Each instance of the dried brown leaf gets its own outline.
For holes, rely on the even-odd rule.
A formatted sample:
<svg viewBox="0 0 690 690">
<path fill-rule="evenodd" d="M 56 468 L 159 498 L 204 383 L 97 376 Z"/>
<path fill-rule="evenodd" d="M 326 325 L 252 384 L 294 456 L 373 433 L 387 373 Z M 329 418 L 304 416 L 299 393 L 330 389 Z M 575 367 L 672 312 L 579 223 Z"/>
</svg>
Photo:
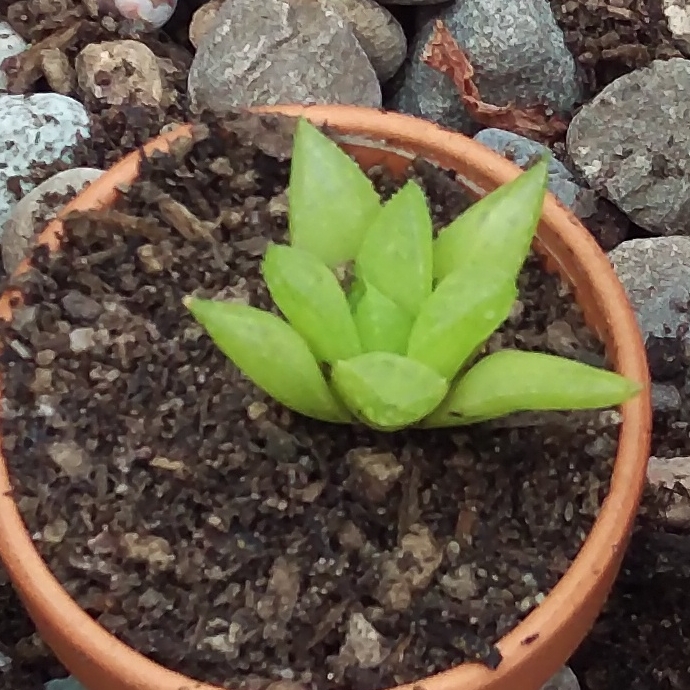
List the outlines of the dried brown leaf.
<svg viewBox="0 0 690 690">
<path fill-rule="evenodd" d="M 75 83 L 75 75 L 68 58 L 64 52 L 57 48 L 47 48 L 41 52 L 41 68 L 51 89 L 55 92 L 60 94 L 67 95 L 73 90 Z"/>
<path fill-rule="evenodd" d="M 2 69 L 6 72 L 8 80 L 8 91 L 12 94 L 24 94 L 32 90 L 34 83 L 43 76 L 43 58 L 45 51 L 57 50 L 64 51 L 73 46 L 81 26 L 81 22 L 77 22 L 66 28 L 58 30 L 46 38 L 31 46 L 20 54 L 6 58 L 2 63 Z"/>
<path fill-rule="evenodd" d="M 456 86 L 469 115 L 480 124 L 510 131 L 540 142 L 549 143 L 560 138 L 567 131 L 567 123 L 559 116 L 551 113 L 548 107 L 540 104 L 521 108 L 512 103 L 504 106 L 498 106 L 482 101 L 479 91 L 473 80 L 474 70 L 469 60 L 442 21 L 436 20 L 434 31 L 422 54 L 421 60 L 432 68 L 450 77 Z"/>
</svg>

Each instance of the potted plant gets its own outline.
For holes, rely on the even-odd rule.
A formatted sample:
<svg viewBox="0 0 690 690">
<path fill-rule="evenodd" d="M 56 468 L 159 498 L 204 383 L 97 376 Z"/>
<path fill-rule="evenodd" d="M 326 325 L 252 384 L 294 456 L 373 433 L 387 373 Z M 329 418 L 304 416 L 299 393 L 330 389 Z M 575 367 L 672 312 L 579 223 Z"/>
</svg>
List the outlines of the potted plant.
<svg viewBox="0 0 690 690">
<path fill-rule="evenodd" d="M 365 170 L 382 165 L 389 172 L 371 174 L 393 196 L 383 205 L 367 179 L 316 131 L 302 123 L 290 174 L 290 245 L 284 244 L 288 161 L 275 141 L 280 124 L 268 119 L 263 144 L 252 148 L 231 128 L 239 154 L 230 153 L 222 125 L 202 133 L 186 125 L 161 137 L 111 170 L 75 199 L 38 239 L 54 253 L 37 250 L 14 291 L 3 295 L 0 314 L 9 322 L 23 300 L 39 310 L 5 326 L 5 406 L 25 395 L 63 387 L 53 413 L 63 421 L 47 436 L 35 421 L 6 423 L 0 509 L 0 555 L 39 631 L 64 664 L 90 690 L 210 688 L 150 661 L 105 630 L 104 625 L 153 656 L 165 656 L 166 640 L 149 632 L 155 615 L 178 616 L 177 609 L 207 612 L 191 630 L 171 630 L 199 661 L 215 660 L 214 680 L 245 662 L 257 685 L 320 682 L 369 684 L 402 680 L 429 690 L 521 688 L 536 690 L 561 666 L 586 634 L 607 595 L 621 561 L 644 481 L 651 424 L 644 350 L 629 304 L 604 255 L 571 214 L 544 192 L 544 163 L 525 173 L 468 139 L 412 118 L 359 108 L 314 106 L 277 109 L 327 127 Z M 601 508 L 583 505 L 609 486 L 601 476 L 592 482 L 575 445 L 556 449 L 564 433 L 486 429 L 481 436 L 457 436 L 457 426 L 528 408 L 558 409 L 608 406 L 624 401 L 610 485 Z M 588 325 L 603 341 L 615 373 L 534 353 L 502 352 L 503 346 L 537 332 L 546 314 L 579 314 L 556 280 L 529 265 L 520 298 L 530 324 L 483 344 L 512 311 L 516 279 L 540 214 L 535 250 L 573 289 Z M 453 190 L 431 205 L 442 229 L 433 246 L 426 201 L 415 183 L 395 183 L 417 156 L 451 170 L 475 196 L 502 187 L 456 220 L 442 211 Z M 89 616 L 51 574 L 25 527 L 19 510 L 38 510 L 43 528 L 34 535 L 61 579 L 73 568 L 83 574 L 64 584 L 89 610 Z M 274 405 L 225 361 L 180 303 L 184 304 L 233 360 L 286 407 Z M 545 539 L 572 531 L 567 549 L 541 544 L 556 555 L 530 563 L 530 529 Z M 432 654 L 437 675 L 415 679 L 399 660 Z M 213 444 L 199 449 L 193 478 L 175 448 L 191 452 L 182 433 Z M 258 273 L 265 247 L 242 225 L 253 222 L 269 228 L 274 240 Z M 552 529 L 528 515 L 549 500 L 560 511 Z M 52 373 L 47 390 L 43 373 L 29 385 L 23 362 L 38 358 Z M 573 503 L 550 491 L 565 480 L 587 485 Z M 463 633 L 474 625 L 509 631 L 496 643 Z M 157 449 L 130 441 L 155 433 L 176 443 Z M 459 311 L 454 294 L 483 297 L 479 309 Z M 479 508 L 474 493 L 457 487 L 470 476 L 486 487 Z M 228 493 L 199 499 L 196 487 L 218 485 L 220 473 Z M 41 485 L 77 509 L 74 526 Z M 234 245 L 219 246 L 214 233 L 220 225 L 242 239 Z M 450 181 L 435 170 L 425 185 L 429 197 Z M 312 648 L 327 668 L 310 671 L 299 665 Z M 489 564 L 478 556 L 502 538 L 506 546 Z M 138 514 L 140 532 L 134 516 L 109 505 L 118 496 Z M 537 475 L 496 463 L 495 443 L 505 464 L 523 462 Z M 114 476 L 97 468 L 100 451 L 114 464 Z M 125 609 L 138 620 L 140 631 L 121 627 Z M 125 186 L 129 204 L 105 213 Z M 450 431 L 398 431 L 411 425 L 456 428 Z M 153 496 L 173 504 L 166 524 Z M 114 388 L 132 405 L 124 413 L 109 391 Z M 189 596 L 170 599 L 168 577 Z M 291 325 L 275 316 L 265 285 Z M 488 262 L 489 235 L 503 241 Z M 480 661 L 450 668 L 452 655 Z M 544 374 L 564 376 L 561 387 L 549 386 Z M 489 229 L 480 243 L 473 231 L 474 223 Z M 125 559 L 132 568 L 114 572 L 111 563 Z M 524 513 L 511 496 L 534 501 Z M 608 467 L 600 448 L 595 476 Z M 204 596 L 193 578 L 204 568 Z M 13 494 L 7 464 L 21 484 Z M 83 497 L 108 496 L 105 508 Z M 582 545 L 577 534 L 584 523 L 591 527 Z M 338 179 L 340 197 L 324 193 Z M 51 457 L 45 468 L 33 462 L 44 453 Z M 177 500 L 185 518 L 173 525 Z M 159 394 L 148 376 L 162 377 Z M 322 229 L 329 218 L 341 232 Z M 354 258 L 354 272 L 339 270 Z M 297 672 L 281 665 L 294 658 Z M 479 292 L 466 290 L 469 275 Z M 96 522 L 103 531 L 83 534 Z M 89 415 L 98 408 L 100 428 Z M 198 565 L 202 546 L 209 560 Z"/>
</svg>

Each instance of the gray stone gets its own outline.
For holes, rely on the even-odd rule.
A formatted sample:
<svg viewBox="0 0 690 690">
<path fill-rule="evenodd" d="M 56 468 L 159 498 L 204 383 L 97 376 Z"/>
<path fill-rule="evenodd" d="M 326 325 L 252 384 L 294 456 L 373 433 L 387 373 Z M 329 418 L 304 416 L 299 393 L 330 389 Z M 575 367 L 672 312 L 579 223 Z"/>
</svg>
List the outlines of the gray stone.
<svg viewBox="0 0 690 690">
<path fill-rule="evenodd" d="M 208 32 L 213 25 L 218 11 L 223 3 L 223 0 L 210 0 L 199 7 L 194 13 L 191 20 L 189 28 L 189 40 L 196 49 L 204 35 Z"/>
<path fill-rule="evenodd" d="M 35 219 L 45 215 L 46 199 L 49 195 L 64 195 L 71 191 L 71 198 L 88 184 L 102 174 L 101 170 L 89 168 L 73 168 L 56 174 L 36 187 L 19 201 L 2 227 L 0 237 L 3 265 L 7 273 L 13 273 L 18 265 L 25 257 L 36 231 L 41 228 L 36 226 Z M 49 216 L 54 216 L 67 199 L 62 199 L 63 203 L 50 207 Z"/>
<path fill-rule="evenodd" d="M 567 135 L 568 151 L 575 165 L 593 189 L 604 190 L 607 196 L 636 223 L 654 233 L 663 235 L 690 234 L 690 161 L 687 154 L 690 149 L 690 60 L 676 58 L 666 61 L 656 60 L 648 67 L 636 70 L 619 78 L 610 84 L 577 114 L 570 124 Z"/>
<path fill-rule="evenodd" d="M 535 157 L 540 156 L 549 151 L 548 147 L 517 134 L 504 130 L 493 128 L 488 128 L 481 131 L 473 138 L 477 141 L 508 158 L 524 169 Z M 574 181 L 571 173 L 560 161 L 552 157 L 549 164 L 549 190 L 565 205 L 572 208 L 575 204 L 582 190 Z"/>
<path fill-rule="evenodd" d="M 387 9 L 374 0 L 318 0 L 325 10 L 335 12 L 344 20 L 350 24 L 351 29 L 370 61 L 379 80 L 383 82 L 391 78 L 403 63 L 407 53 L 407 42 L 404 31 L 399 23 Z M 194 14 L 189 31 L 190 42 L 197 47 L 204 35 L 209 31 L 222 4 L 222 0 L 211 0 L 199 8 Z"/>
<path fill-rule="evenodd" d="M 7 22 L 0 22 L 0 66 L 5 59 L 19 54 L 27 49 L 28 45 L 12 28 Z M 0 68 L 0 91 L 6 91 L 8 86 L 7 77 L 4 71 Z"/>
<path fill-rule="evenodd" d="M 45 685 L 45 690 L 86 690 L 72 675 L 64 679 L 59 679 L 48 681 Z"/>
<path fill-rule="evenodd" d="M 668 28 L 672 35 L 676 44 L 686 55 L 690 53 L 690 2 L 687 0 L 662 0 L 662 5 Z"/>
<path fill-rule="evenodd" d="M 644 339 L 651 335 L 662 337 L 682 332 L 690 326 L 690 312 L 687 307 L 690 300 L 690 238 L 679 236 L 633 239 L 622 243 L 609 253 L 609 257 L 635 311 Z M 690 333 L 684 336 L 684 343 L 690 343 Z"/>
<path fill-rule="evenodd" d="M 389 11 L 375 0 L 319 0 L 323 8 L 338 13 L 342 18 L 350 23 L 352 30 L 368 57 L 380 81 L 385 82 L 395 74 L 402 64 L 407 54 L 407 41 L 402 27 Z"/>
<path fill-rule="evenodd" d="M 81 137 L 86 139 L 89 135 L 89 117 L 83 105 L 68 97 L 49 93 L 40 93 L 29 96 L 17 95 L 0 95 L 0 226 L 4 224 L 18 200 L 11 189 L 25 195 L 36 186 L 28 177 L 33 167 L 38 163 L 50 164 L 59 161 L 69 164 L 73 161 L 72 149 Z M 13 178 L 19 179 L 19 184 L 13 183 Z"/>
<path fill-rule="evenodd" d="M 504 105 L 512 102 L 525 106 L 542 103 L 562 112 L 569 112 L 580 94 L 574 58 L 565 46 L 563 34 L 556 22 L 547 0 L 460 0 L 438 14 L 461 48 L 466 52 L 475 71 L 475 82 L 484 101 L 496 105 Z M 433 32 L 433 19 L 420 29 L 400 87 L 390 104 L 396 110 L 423 117 L 452 128 L 470 131 L 471 123 L 451 79 L 421 62 L 421 55 Z"/>
<path fill-rule="evenodd" d="M 262 0 L 260 13 L 256 11 L 256 0 L 233 0 L 222 5 L 212 26 L 201 40 L 189 73 L 188 90 L 195 106 L 206 107 L 220 113 L 232 107 L 284 103 L 329 103 L 354 104 L 378 107 L 381 103 L 380 86 L 373 68 L 347 22 L 334 12 L 325 10 L 313 0 Z"/>
<path fill-rule="evenodd" d="M 163 96 L 163 84 L 159 65 L 155 54 L 144 44 L 139 41 L 129 40 L 123 40 L 90 44 L 84 47 L 75 59 L 75 66 L 78 82 L 82 90 L 91 97 L 109 105 L 140 104 L 154 107 L 159 105 Z M 104 72 L 109 75 L 109 79 L 105 81 L 100 78 Z"/>
<path fill-rule="evenodd" d="M 569 667 L 565 666 L 546 683 L 540 690 L 580 690 L 580 686 L 577 678 L 573 672 Z"/>
<path fill-rule="evenodd" d="M 681 394 L 677 387 L 671 384 L 653 383 L 651 388 L 652 406 L 655 412 L 662 413 L 674 412 L 679 410 L 682 405 L 682 399 Z"/>
<path fill-rule="evenodd" d="M 381 4 L 386 5 L 395 5 L 418 6 L 423 6 L 441 4 L 447 0 L 381 0 Z"/>
<path fill-rule="evenodd" d="M 690 526 L 690 500 L 687 492 L 690 492 L 690 457 L 684 457 L 664 458 L 653 456 L 649 459 L 647 470 L 647 479 L 650 485 L 655 488 L 663 488 L 671 490 L 667 495 L 671 502 L 664 508 L 663 521 L 671 528 L 684 529 Z M 678 483 L 684 491 L 673 491 Z"/>
</svg>

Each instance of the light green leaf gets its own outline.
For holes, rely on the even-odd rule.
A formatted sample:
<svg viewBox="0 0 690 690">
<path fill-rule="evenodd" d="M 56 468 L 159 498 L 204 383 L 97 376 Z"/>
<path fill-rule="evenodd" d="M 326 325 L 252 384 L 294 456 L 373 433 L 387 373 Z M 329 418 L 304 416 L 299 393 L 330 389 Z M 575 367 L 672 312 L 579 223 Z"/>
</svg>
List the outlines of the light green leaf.
<svg viewBox="0 0 690 690">
<path fill-rule="evenodd" d="M 299 119 L 295 133 L 288 194 L 289 200 L 288 221 L 291 244 L 315 255 L 330 267 L 354 260 L 359 250 L 365 230 L 381 207 L 380 199 L 371 182 L 355 162 L 330 139 L 304 119 Z"/>
<path fill-rule="evenodd" d="M 408 356 L 427 365 L 449 380 L 453 379 L 461 367 L 507 318 L 517 295 L 514 279 L 499 267 L 471 265 L 466 271 L 457 271 L 447 276 L 437 287 L 423 305 L 412 328 L 407 352 Z"/>
<path fill-rule="evenodd" d="M 416 315 L 422 303 L 432 291 L 433 256 L 432 223 L 425 196 L 421 188 L 409 180 L 383 207 L 367 230 L 356 260 L 356 273 L 380 292 L 410 314 Z"/>
<path fill-rule="evenodd" d="M 564 358 L 541 353 L 512 350 L 503 350 L 490 355 L 478 362 L 455 385 L 441 407 L 423 423 L 427 427 L 452 426 L 482 421 L 522 411 L 572 410 L 604 408 L 618 405 L 633 397 L 641 391 L 641 385 L 616 373 Z"/>
<path fill-rule="evenodd" d="M 317 361 L 330 363 L 355 356 L 361 353 L 359 338 L 347 298 L 333 272 L 316 256 L 300 249 L 284 245 L 271 244 L 267 249 L 262 266 L 262 273 L 273 300 L 295 330 L 305 339 Z"/>
<path fill-rule="evenodd" d="M 399 429 L 419 421 L 437 407 L 448 390 L 447 382 L 428 367 L 402 356 L 384 352 L 370 352 L 352 359 L 337 362 L 332 369 L 331 380 L 338 394 L 351 411 L 364 422 L 375 428 L 388 431 Z"/>
<path fill-rule="evenodd" d="M 217 346 L 237 367 L 246 376 L 277 401 L 287 407 L 304 415 L 325 421 L 338 422 L 352 421 L 332 395 L 321 371 L 306 342 L 289 324 L 271 313 L 240 303 L 217 301 L 186 297 L 184 303 L 199 323 L 203 326 Z"/>
<path fill-rule="evenodd" d="M 548 158 L 544 157 L 541 161 L 509 183 L 503 185 L 474 204 L 439 233 L 434 244 L 434 277 L 439 280 L 458 270 L 467 270 L 470 265 L 477 264 L 483 266 L 493 265 L 502 269 L 514 279 L 519 272 L 529 251 L 541 215 L 548 177 Z"/>
<path fill-rule="evenodd" d="M 408 341 L 413 322 L 413 318 L 394 302 L 390 300 L 373 286 L 362 279 L 356 279 L 349 297 L 354 319 L 359 335 L 362 348 L 364 352 L 390 352 L 403 355 L 407 352 Z"/>
</svg>

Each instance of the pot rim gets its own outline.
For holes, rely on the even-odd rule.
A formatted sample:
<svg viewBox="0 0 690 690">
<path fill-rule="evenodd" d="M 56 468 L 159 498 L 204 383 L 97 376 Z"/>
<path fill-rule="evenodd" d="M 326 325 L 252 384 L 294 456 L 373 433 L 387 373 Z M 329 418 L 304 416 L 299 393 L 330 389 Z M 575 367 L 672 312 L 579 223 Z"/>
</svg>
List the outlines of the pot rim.
<svg viewBox="0 0 690 690">
<path fill-rule="evenodd" d="M 415 683 L 399 686 L 396 690 L 511 690 L 523 683 L 524 690 L 535 690 L 563 664 L 585 636 L 608 593 L 625 550 L 644 485 L 651 432 L 651 407 L 645 349 L 633 312 L 623 288 L 604 253 L 571 212 L 548 193 L 540 221 L 572 257 L 581 275 L 573 276 L 563 264 L 560 269 L 592 290 L 589 298 L 597 301 L 602 321 L 594 327 L 608 337 L 607 350 L 616 361 L 616 371 L 644 384 L 643 392 L 623 406 L 616 459 L 609 492 L 594 525 L 573 563 L 542 603 L 497 644 L 504 658 L 495 672 L 475 663 L 466 663 Z M 11 493 L 7 466 L 0 452 L 0 555 L 16 589 L 44 638 L 66 667 L 92 690 L 116 690 L 219 690 L 161 667 L 114 637 L 82 610 L 55 579 L 33 545 Z M 461 182 L 468 183 L 463 170 L 484 181 L 474 187 L 489 189 L 515 178 L 521 172 L 517 166 L 477 142 L 415 117 L 356 106 L 312 106 L 275 106 L 256 109 L 263 112 L 306 117 L 311 121 L 345 133 L 350 141 L 365 141 L 367 148 L 379 148 L 377 142 L 385 141 L 385 149 L 400 152 L 420 151 L 426 159 L 456 171 Z M 141 152 L 136 151 L 123 158 L 71 201 L 43 231 L 37 241 L 55 250 L 59 245 L 60 218 L 73 211 L 107 207 L 117 196 L 116 188 L 136 178 Z M 192 131 L 190 125 L 182 125 L 150 141 L 143 149 L 147 154 Z M 0 298 L 0 318 L 11 319 L 13 293 L 7 292 Z M 16 273 L 26 270 L 29 261 L 23 261 Z"/>
</svg>

